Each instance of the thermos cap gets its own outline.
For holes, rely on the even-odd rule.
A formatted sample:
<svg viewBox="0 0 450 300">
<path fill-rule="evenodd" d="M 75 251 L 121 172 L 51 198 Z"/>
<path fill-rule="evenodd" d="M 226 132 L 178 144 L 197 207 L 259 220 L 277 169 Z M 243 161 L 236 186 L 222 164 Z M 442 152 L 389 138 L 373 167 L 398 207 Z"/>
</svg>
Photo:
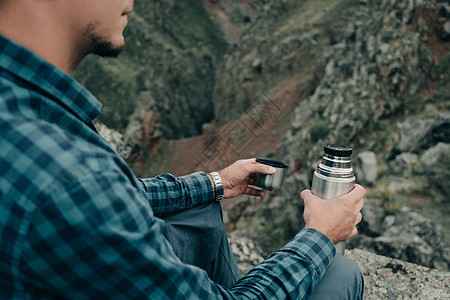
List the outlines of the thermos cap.
<svg viewBox="0 0 450 300">
<path fill-rule="evenodd" d="M 352 154 L 352 148 L 347 146 L 340 145 L 334 144 L 329 144 L 324 147 L 324 152 L 329 155 L 340 157 L 350 157 Z"/>
<path fill-rule="evenodd" d="M 256 162 L 267 165 L 278 168 L 287 168 L 288 166 L 288 164 L 284 162 L 276 160 L 264 158 L 256 158 Z"/>
<path fill-rule="evenodd" d="M 276 168 L 277 169 L 276 173 L 272 174 L 267 174 L 257 173 L 253 175 L 254 185 L 255 185 L 264 189 L 271 190 L 276 190 L 281 188 L 284 178 L 285 173 L 288 166 L 288 164 L 284 162 L 271 159 L 263 158 L 256 158 L 256 162 L 262 164 L 268 165 Z"/>
</svg>

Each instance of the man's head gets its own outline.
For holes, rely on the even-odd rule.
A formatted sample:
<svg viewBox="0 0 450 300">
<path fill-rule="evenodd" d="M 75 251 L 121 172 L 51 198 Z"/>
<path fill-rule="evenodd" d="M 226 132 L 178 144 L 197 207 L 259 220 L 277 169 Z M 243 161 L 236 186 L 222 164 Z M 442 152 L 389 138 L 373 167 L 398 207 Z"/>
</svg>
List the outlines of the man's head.
<svg viewBox="0 0 450 300">
<path fill-rule="evenodd" d="M 5 0 L 0 0 L 0 33 L 20 43 L 70 74 L 83 57 L 90 53 L 106 56 L 117 56 L 124 48 L 123 30 L 127 24 L 127 14 L 132 11 L 134 0 Z"/>
</svg>

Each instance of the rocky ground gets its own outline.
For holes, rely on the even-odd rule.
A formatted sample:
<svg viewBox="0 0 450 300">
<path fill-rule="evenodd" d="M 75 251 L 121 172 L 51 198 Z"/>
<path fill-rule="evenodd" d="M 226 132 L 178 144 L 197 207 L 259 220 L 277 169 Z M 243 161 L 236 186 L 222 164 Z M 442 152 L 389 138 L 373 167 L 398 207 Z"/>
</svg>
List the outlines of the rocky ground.
<svg viewBox="0 0 450 300">
<path fill-rule="evenodd" d="M 392 300 L 411 299 L 417 299 L 438 300 L 449 299 L 450 295 L 450 272 L 440 271 L 419 265 L 375 254 L 366 250 L 354 249 L 350 250 L 346 250 L 345 256 L 355 261 L 358 265 L 364 277 L 365 284 L 364 295 L 364 299 L 371 300 L 388 299 Z M 242 274 L 247 273 L 251 268 L 264 260 L 261 249 L 251 240 L 232 236 L 230 242 L 233 252 L 237 258 L 238 264 Z"/>
<path fill-rule="evenodd" d="M 375 254 L 366 250 L 354 249 L 346 251 L 346 256 L 358 263 L 364 277 L 365 285 L 364 299 L 370 300 L 389 299 L 395 300 L 406 299 L 417 299 L 440 300 L 449 299 L 450 295 L 450 272 L 440 271 L 419 265 Z"/>
</svg>

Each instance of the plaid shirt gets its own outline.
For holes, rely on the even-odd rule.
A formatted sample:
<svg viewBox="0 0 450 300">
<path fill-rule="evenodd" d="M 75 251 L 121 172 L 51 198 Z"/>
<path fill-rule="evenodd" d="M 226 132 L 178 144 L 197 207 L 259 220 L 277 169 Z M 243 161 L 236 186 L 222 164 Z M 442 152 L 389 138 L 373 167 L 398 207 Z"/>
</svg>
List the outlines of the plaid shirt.
<svg viewBox="0 0 450 300">
<path fill-rule="evenodd" d="M 335 253 L 334 246 L 328 238 L 314 229 L 304 229 L 282 249 L 276 252 L 231 287 L 227 289 L 211 281 L 203 270 L 183 263 L 176 257 L 164 234 L 164 222 L 154 215 L 213 201 L 213 190 L 207 175 L 202 172 L 177 178 L 167 174 L 151 179 L 137 179 L 117 153 L 98 135 L 92 121 L 100 112 L 101 104 L 86 90 L 69 76 L 18 44 L 0 35 L 0 299 L 57 298 L 88 299 L 145 299 L 176 299 L 245 298 L 258 296 L 264 298 L 307 298 L 324 273 Z"/>
</svg>

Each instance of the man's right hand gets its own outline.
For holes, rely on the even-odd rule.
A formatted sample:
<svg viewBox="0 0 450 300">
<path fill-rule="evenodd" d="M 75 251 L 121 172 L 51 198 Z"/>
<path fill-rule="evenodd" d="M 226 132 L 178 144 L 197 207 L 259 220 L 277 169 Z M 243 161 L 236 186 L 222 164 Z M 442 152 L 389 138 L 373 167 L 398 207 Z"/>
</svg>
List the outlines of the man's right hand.
<svg viewBox="0 0 450 300">
<path fill-rule="evenodd" d="M 362 219 L 361 211 L 364 202 L 363 198 L 365 194 L 365 189 L 361 186 L 356 184 L 353 190 L 347 194 L 332 200 L 323 200 L 312 194 L 310 190 L 305 190 L 301 193 L 301 197 L 304 201 L 305 207 L 303 216 L 307 227 L 313 228 L 318 230 L 324 234 L 335 244 L 343 240 L 346 240 L 356 235 L 358 233 L 356 226 Z"/>
</svg>

